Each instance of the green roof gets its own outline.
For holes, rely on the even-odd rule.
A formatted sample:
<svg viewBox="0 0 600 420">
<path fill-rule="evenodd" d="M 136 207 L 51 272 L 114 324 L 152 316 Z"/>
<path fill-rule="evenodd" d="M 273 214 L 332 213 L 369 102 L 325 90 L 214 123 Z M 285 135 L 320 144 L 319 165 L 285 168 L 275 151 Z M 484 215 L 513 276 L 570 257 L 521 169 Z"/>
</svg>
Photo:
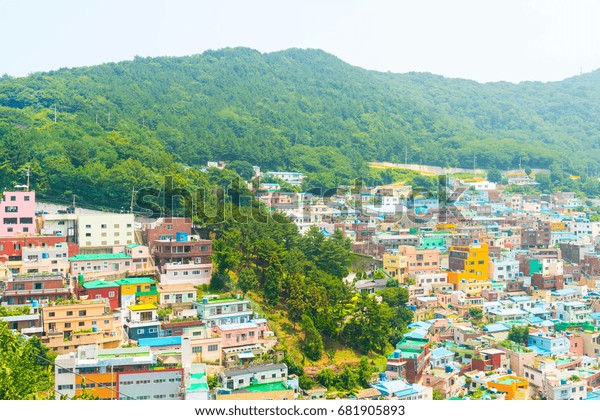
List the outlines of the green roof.
<svg viewBox="0 0 600 420">
<path fill-rule="evenodd" d="M 69 261 L 80 261 L 97 260 L 118 259 L 131 258 L 124 253 L 116 253 L 114 254 L 80 254 L 69 258 Z"/>
<path fill-rule="evenodd" d="M 116 281 L 117 284 L 122 285 L 144 284 L 149 283 L 155 283 L 155 280 L 149 277 L 139 277 L 137 278 L 126 278 L 119 280 Z"/>
<path fill-rule="evenodd" d="M 95 280 L 93 281 L 87 282 L 82 285 L 85 289 L 95 289 L 113 287 L 119 287 L 119 284 L 113 281 L 99 280 Z"/>
<path fill-rule="evenodd" d="M 190 384 L 185 388 L 189 391 L 196 391 L 203 390 L 208 391 L 209 389 L 206 378 L 206 376 L 203 372 L 198 374 L 191 374 L 190 377 Z"/>
<path fill-rule="evenodd" d="M 251 385 L 243 389 L 249 392 L 255 393 L 260 392 L 283 391 L 290 389 L 283 384 L 284 383 L 280 381 L 278 382 Z"/>
<path fill-rule="evenodd" d="M 155 285 L 152 285 L 149 291 L 145 291 L 137 292 L 134 294 L 137 296 L 148 296 L 157 295 L 158 293 L 158 292 Z"/>
<path fill-rule="evenodd" d="M 141 245 L 133 243 L 132 244 L 128 244 L 127 243 L 126 248 L 131 249 L 136 247 L 141 246 Z"/>
<path fill-rule="evenodd" d="M 148 347 L 143 348 L 124 348 L 110 349 L 100 350 L 98 353 L 98 359 L 104 359 L 130 357 L 140 357 L 149 356 L 151 353 Z"/>
</svg>

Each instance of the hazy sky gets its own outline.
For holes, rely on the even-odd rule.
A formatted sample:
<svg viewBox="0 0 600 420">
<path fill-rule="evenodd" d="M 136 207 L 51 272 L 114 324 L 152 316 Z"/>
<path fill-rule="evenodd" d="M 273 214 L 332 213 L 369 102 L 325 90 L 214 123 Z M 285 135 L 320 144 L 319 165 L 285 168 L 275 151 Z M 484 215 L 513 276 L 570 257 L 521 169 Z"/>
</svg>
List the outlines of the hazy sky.
<svg viewBox="0 0 600 420">
<path fill-rule="evenodd" d="M 22 76 L 32 72 L 131 59 L 135 56 L 176 56 L 200 53 L 208 49 L 244 46 L 267 52 L 294 47 L 323 49 L 354 65 L 369 69 L 395 72 L 426 71 L 447 76 L 486 81 L 559 80 L 600 67 L 600 0 L 497 0 L 389 0 L 331 0 L 230 0 L 197 1 L 63 0 L 0 0 L 0 74 Z"/>
</svg>

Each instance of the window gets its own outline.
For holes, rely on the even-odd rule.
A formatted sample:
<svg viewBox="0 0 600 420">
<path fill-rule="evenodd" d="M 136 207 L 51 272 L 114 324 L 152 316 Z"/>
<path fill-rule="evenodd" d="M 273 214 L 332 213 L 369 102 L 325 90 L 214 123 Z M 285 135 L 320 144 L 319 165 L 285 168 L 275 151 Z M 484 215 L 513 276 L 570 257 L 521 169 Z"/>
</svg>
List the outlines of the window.
<svg viewBox="0 0 600 420">
<path fill-rule="evenodd" d="M 67 311 L 66 314 L 68 316 L 72 316 L 73 315 L 73 311 Z"/>
<path fill-rule="evenodd" d="M 101 224 L 101 228 L 104 229 L 108 228 L 107 227 L 107 225 L 105 224 Z"/>
<path fill-rule="evenodd" d="M 85 316 L 87 315 L 87 311 L 85 310 L 79 310 L 78 314 L 80 315 L 78 316 Z"/>
<path fill-rule="evenodd" d="M 118 224 L 114 224 L 114 228 L 116 229 L 120 228 L 120 225 Z"/>
<path fill-rule="evenodd" d="M 207 351 L 211 352 L 213 351 L 217 351 L 218 349 L 218 345 L 214 344 L 212 345 L 208 345 L 207 350 Z"/>
<path fill-rule="evenodd" d="M 90 226 L 92 225 L 89 224 L 85 225 L 86 230 L 87 229 L 90 229 L 92 227 Z"/>
<path fill-rule="evenodd" d="M 108 293 L 108 297 L 115 297 L 115 292 L 113 291 L 109 291 Z"/>
<path fill-rule="evenodd" d="M 79 323 L 78 321 L 78 326 L 82 327 L 85 326 L 85 322 L 84 321 L 80 321 Z"/>
<path fill-rule="evenodd" d="M 16 196 L 10 196 L 10 201 L 16 201 Z"/>
<path fill-rule="evenodd" d="M 71 323 L 69 322 L 70 323 L 65 323 L 64 326 L 66 328 L 70 328 L 71 327 Z"/>
<path fill-rule="evenodd" d="M 91 237 L 91 233 L 89 232 L 84 234 L 86 235 L 84 236 L 88 237 Z"/>
<path fill-rule="evenodd" d="M 15 218 L 4 218 L 4 223 L 5 225 L 12 224 L 18 224 L 16 216 Z"/>
<path fill-rule="evenodd" d="M 30 196 L 24 196 L 24 201 L 30 201 Z"/>
<path fill-rule="evenodd" d="M 21 217 L 20 219 L 20 223 L 23 224 L 32 224 L 33 222 L 33 218 L 29 217 Z"/>
<path fill-rule="evenodd" d="M 131 228 L 132 226 L 132 224 L 127 224 L 126 226 L 127 228 Z"/>
<path fill-rule="evenodd" d="M 193 346 L 192 349 L 192 353 L 201 353 L 202 351 L 202 346 Z"/>
<path fill-rule="evenodd" d="M 8 213 L 17 213 L 18 211 L 18 206 L 6 206 L 5 208 L 5 212 Z"/>
</svg>

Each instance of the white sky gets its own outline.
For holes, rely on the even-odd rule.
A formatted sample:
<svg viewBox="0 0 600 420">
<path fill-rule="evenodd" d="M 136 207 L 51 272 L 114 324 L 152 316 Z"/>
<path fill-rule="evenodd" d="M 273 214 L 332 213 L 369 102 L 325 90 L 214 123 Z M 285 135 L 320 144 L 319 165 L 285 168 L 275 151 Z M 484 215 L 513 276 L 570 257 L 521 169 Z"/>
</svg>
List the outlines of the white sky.
<svg viewBox="0 0 600 420">
<path fill-rule="evenodd" d="M 460 77 L 482 81 L 558 80 L 600 68 L 600 1 L 596 0 L 389 0 L 304 0 L 300 1 L 272 0 L 166 0 L 37 0 L 0 0 L 0 73 L 19 77 L 32 72 L 131 59 L 135 56 L 177 56 L 201 53 L 208 49 L 244 46 L 267 52 L 294 47 L 323 49 L 354 65 L 369 69 L 394 72 L 425 71 L 450 77 Z"/>
</svg>

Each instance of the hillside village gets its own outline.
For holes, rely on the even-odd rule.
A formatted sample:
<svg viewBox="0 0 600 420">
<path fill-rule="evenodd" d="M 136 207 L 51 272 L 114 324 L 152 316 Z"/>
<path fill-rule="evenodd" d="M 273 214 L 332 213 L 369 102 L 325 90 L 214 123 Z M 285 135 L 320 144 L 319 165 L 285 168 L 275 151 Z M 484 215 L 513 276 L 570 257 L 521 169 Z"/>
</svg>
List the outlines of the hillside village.
<svg viewBox="0 0 600 420">
<path fill-rule="evenodd" d="M 480 178 L 443 178 L 447 189 L 428 194 L 402 182 L 368 188 L 362 185 L 342 186 L 326 196 L 300 191 L 304 176 L 297 172 L 262 172 L 255 167 L 255 182 L 247 183 L 255 198 L 273 213 L 285 214 L 303 234 L 316 227 L 326 238 L 340 231 L 351 240 L 354 259 L 346 284 L 356 294 L 373 294 L 392 287 L 406 288 L 412 321 L 379 370 L 371 373 L 364 386 L 350 390 L 348 397 L 362 399 L 428 400 L 435 399 L 528 399 L 579 400 L 600 399 L 600 222 L 591 220 L 588 202 L 573 192 L 528 195 L 508 192 L 505 185 Z M 0 318 L 16 333 L 38 337 L 54 354 L 56 399 L 84 394 L 103 399 L 318 399 L 338 396 L 316 378 L 306 387 L 288 364 L 278 338 L 260 306 L 244 293 L 209 293 L 209 286 L 213 272 L 213 240 L 200 234 L 189 217 L 148 218 L 130 213 L 87 212 L 71 205 L 54 213 L 41 210 L 34 191 L 24 186 L 3 192 L 0 207 L 0 305 L 7 315 Z M 512 174 L 504 184 L 535 185 L 534 176 Z M 227 162 L 209 162 L 208 168 L 224 169 Z"/>
</svg>

